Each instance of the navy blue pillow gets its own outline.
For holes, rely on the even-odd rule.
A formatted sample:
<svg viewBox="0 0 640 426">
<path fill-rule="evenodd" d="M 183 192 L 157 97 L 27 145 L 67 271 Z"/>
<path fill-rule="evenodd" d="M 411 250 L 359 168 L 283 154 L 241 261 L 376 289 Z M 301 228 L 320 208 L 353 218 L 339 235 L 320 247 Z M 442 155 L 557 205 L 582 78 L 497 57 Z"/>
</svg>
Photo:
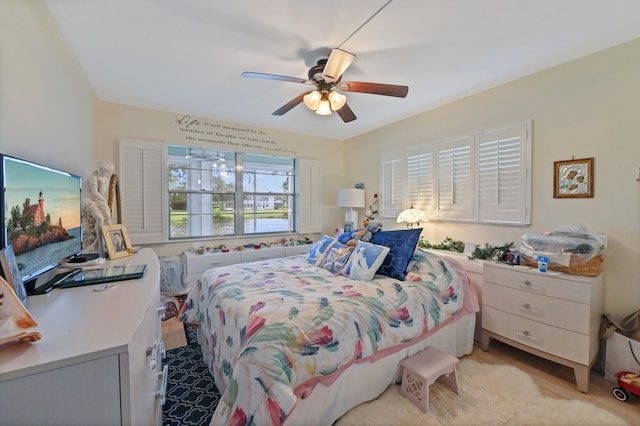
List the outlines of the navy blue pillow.
<svg viewBox="0 0 640 426">
<path fill-rule="evenodd" d="M 390 248 L 389 252 L 382 264 L 376 273 L 382 275 L 388 276 L 403 281 L 405 280 L 406 270 L 417 245 L 420 235 L 423 228 L 386 231 L 381 231 L 374 233 L 370 242 L 373 244 L 382 245 Z"/>
</svg>

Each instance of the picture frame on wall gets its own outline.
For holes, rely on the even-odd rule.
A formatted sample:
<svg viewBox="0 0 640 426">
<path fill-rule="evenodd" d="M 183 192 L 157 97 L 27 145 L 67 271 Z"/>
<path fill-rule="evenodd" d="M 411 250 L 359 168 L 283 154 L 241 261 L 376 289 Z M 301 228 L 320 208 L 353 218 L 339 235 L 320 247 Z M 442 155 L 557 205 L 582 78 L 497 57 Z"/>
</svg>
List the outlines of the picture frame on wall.
<svg viewBox="0 0 640 426">
<path fill-rule="evenodd" d="M 24 307 L 28 309 L 28 295 L 20 274 L 19 266 L 16 260 L 15 253 L 12 245 L 8 245 L 0 251 L 0 270 L 2 276 L 14 291 L 16 295 Z"/>
<path fill-rule="evenodd" d="M 126 228 L 123 224 L 115 224 L 111 225 L 104 225 L 101 229 L 106 248 L 110 259 L 115 259 L 131 255 L 134 253 Z"/>
<path fill-rule="evenodd" d="M 563 161 L 554 161 L 554 198 L 593 198 L 594 176 L 594 158 L 584 158 L 582 159 L 574 159 Z"/>
</svg>

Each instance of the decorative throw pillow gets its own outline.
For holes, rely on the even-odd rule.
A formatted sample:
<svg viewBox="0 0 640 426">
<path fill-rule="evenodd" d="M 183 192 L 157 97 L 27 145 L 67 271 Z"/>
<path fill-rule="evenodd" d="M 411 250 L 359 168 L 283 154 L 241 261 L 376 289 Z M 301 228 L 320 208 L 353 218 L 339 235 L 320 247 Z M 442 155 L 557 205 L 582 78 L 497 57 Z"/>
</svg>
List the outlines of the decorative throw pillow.
<svg viewBox="0 0 640 426">
<path fill-rule="evenodd" d="M 357 241 L 356 246 L 343 269 L 342 274 L 356 280 L 362 280 L 367 281 L 372 280 L 376 272 L 386 257 L 390 249 L 385 246 L 377 245 L 366 242 Z"/>
<path fill-rule="evenodd" d="M 317 266 L 321 263 L 331 247 L 337 242 L 337 239 L 324 235 L 317 242 L 313 244 L 309 251 L 307 255 L 308 262 Z"/>
<path fill-rule="evenodd" d="M 322 262 L 321 266 L 335 274 L 340 274 L 342 271 L 344 266 L 348 260 L 351 254 L 354 247 L 343 244 L 338 242 L 333 244 L 328 253 L 324 258 Z"/>
<path fill-rule="evenodd" d="M 370 242 L 374 244 L 386 246 L 390 248 L 389 253 L 376 273 L 398 279 L 404 282 L 407 267 L 416 247 L 420 235 L 423 229 L 418 227 L 417 229 L 381 231 L 374 234 Z"/>
</svg>

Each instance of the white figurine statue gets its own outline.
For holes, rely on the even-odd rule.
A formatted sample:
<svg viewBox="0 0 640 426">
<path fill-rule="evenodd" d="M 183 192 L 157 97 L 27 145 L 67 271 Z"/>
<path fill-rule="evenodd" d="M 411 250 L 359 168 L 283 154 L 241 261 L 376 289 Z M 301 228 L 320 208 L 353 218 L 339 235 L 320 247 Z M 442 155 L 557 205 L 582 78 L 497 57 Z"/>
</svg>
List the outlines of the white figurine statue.
<svg viewBox="0 0 640 426">
<path fill-rule="evenodd" d="M 103 225 L 110 225 L 112 222 L 111 212 L 108 203 L 108 193 L 110 185 L 110 180 L 114 170 L 114 164 L 107 161 L 103 161 L 98 164 L 97 169 L 89 176 L 87 186 L 87 192 L 83 200 L 83 252 L 88 253 L 94 252 L 102 254 L 105 252 L 102 242 L 102 237 L 101 229 Z"/>
</svg>

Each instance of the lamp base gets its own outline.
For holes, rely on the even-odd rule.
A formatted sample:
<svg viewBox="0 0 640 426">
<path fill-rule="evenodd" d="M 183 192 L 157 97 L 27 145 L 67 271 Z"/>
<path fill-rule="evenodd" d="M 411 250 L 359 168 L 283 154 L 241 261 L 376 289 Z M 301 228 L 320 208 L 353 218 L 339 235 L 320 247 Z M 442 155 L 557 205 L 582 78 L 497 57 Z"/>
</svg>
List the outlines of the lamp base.
<svg viewBox="0 0 640 426">
<path fill-rule="evenodd" d="M 358 224 L 358 212 L 356 211 L 350 210 L 345 212 L 345 223 L 350 223 L 354 224 L 357 228 Z"/>
</svg>

